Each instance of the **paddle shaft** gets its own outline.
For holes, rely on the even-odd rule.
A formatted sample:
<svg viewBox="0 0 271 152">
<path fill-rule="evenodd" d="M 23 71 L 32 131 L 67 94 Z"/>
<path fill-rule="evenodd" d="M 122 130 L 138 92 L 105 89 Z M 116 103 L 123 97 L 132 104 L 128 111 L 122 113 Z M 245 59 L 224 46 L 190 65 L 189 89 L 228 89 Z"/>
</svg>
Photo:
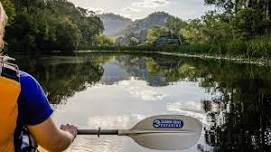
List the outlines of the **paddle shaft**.
<svg viewBox="0 0 271 152">
<path fill-rule="evenodd" d="M 78 135 L 99 135 L 97 136 L 102 135 L 118 135 L 118 132 L 120 131 L 116 130 L 107 130 L 93 129 L 82 129 L 78 130 Z"/>
</svg>

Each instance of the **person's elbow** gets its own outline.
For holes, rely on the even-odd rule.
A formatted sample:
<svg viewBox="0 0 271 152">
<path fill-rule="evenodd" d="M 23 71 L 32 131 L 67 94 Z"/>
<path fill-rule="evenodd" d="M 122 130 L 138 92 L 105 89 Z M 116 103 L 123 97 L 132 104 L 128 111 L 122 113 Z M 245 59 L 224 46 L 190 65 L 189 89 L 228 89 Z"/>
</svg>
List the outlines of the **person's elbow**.
<svg viewBox="0 0 271 152">
<path fill-rule="evenodd" d="M 65 151 L 72 143 L 72 139 L 70 138 L 65 137 L 61 136 L 63 137 L 51 137 L 54 138 L 52 143 L 55 143 L 50 145 L 44 146 L 42 147 L 48 150 L 48 151 L 57 152 Z"/>
</svg>

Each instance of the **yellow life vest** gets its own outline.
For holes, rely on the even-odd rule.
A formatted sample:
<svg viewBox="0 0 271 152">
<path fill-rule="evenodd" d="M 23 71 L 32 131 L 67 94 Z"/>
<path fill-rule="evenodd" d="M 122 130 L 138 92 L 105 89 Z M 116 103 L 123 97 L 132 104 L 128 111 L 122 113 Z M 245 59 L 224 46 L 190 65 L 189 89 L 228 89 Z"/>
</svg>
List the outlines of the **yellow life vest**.
<svg viewBox="0 0 271 152">
<path fill-rule="evenodd" d="M 4 57 L 0 56 L 0 152 L 13 152 L 15 151 L 14 146 L 14 134 L 16 127 L 18 112 L 18 103 L 17 105 L 19 95 L 21 90 L 21 88 L 19 80 L 19 72 L 17 66 L 9 63 L 4 60 Z"/>
</svg>

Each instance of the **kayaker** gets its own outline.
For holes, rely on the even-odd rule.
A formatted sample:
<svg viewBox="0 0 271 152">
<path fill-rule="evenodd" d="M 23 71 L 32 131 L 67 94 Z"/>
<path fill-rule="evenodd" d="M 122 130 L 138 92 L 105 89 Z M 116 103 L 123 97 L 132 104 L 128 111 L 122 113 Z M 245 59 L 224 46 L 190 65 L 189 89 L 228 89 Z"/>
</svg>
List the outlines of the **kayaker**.
<svg viewBox="0 0 271 152">
<path fill-rule="evenodd" d="M 51 117 L 53 111 L 43 90 L 39 83 L 29 74 L 18 70 L 16 65 L 8 62 L 8 57 L 5 57 L 3 50 L 0 53 L 0 122 L 0 152 L 12 152 L 35 151 L 37 144 L 49 151 L 62 151 L 68 148 L 75 138 L 77 134 L 77 129 L 75 126 L 67 124 L 58 128 Z M 0 42 L 1 50 L 3 49 L 4 43 L 3 39 L 5 26 L 7 21 L 7 16 L 0 1 Z"/>
</svg>

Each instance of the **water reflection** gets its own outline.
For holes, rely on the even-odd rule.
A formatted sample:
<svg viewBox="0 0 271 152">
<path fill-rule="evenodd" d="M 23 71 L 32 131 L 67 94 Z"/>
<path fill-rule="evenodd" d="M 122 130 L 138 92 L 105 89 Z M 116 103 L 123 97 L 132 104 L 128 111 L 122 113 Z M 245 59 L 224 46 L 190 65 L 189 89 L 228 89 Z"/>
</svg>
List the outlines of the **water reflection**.
<svg viewBox="0 0 271 152">
<path fill-rule="evenodd" d="M 36 77 L 47 92 L 48 97 L 53 104 L 58 104 L 62 101 L 66 101 L 67 98 L 72 96 L 76 93 L 86 89 L 87 87 L 92 85 L 99 81 L 103 73 L 103 68 L 98 64 L 93 61 L 94 57 L 93 56 L 83 57 L 63 57 L 60 56 L 56 57 L 48 57 L 40 58 L 29 60 L 25 60 L 25 58 L 21 58 L 19 57 L 18 61 L 20 66 L 23 70 L 27 71 Z"/>
<path fill-rule="evenodd" d="M 110 128 L 129 128 L 142 119 L 151 115 L 174 113 L 189 115 L 199 119 L 204 123 L 204 133 L 198 144 L 186 151 L 270 151 L 271 139 L 271 75 L 270 67 L 259 67 L 251 65 L 235 64 L 218 61 L 174 57 L 170 56 L 145 55 L 84 54 L 73 56 L 51 56 L 26 60 L 30 57 L 17 57 L 21 68 L 36 76 L 45 89 L 51 102 L 57 105 L 56 119 L 60 122 L 73 122 L 84 127 L 95 128 L 99 127 Z M 131 140 L 125 138 L 105 137 L 97 141 L 96 137 L 81 137 L 73 147 L 71 151 L 151 151 L 134 144 Z"/>
</svg>

